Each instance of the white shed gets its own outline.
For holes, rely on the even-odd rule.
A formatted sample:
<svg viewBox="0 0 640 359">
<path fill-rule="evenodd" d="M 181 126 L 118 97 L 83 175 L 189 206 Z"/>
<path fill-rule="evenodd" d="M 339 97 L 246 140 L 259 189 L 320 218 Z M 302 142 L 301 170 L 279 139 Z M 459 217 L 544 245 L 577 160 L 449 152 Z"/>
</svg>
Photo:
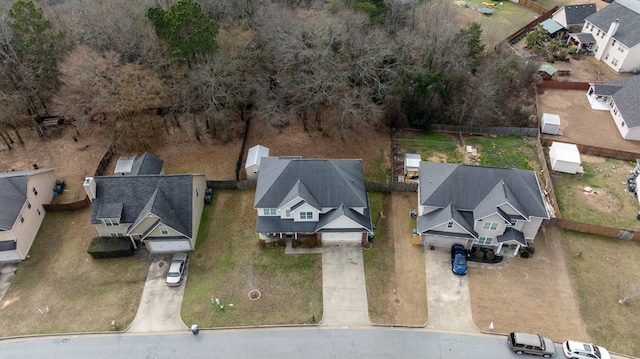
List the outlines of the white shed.
<svg viewBox="0 0 640 359">
<path fill-rule="evenodd" d="M 420 154 L 408 153 L 405 155 L 404 168 L 404 174 L 409 177 L 414 176 L 419 174 L 419 170 L 420 166 L 421 158 Z"/>
<path fill-rule="evenodd" d="M 257 180 L 257 178 L 261 160 L 261 158 L 269 156 L 269 148 L 259 145 L 254 146 L 249 149 L 245 166 L 245 170 L 247 175 L 247 179 L 252 180 Z"/>
<path fill-rule="evenodd" d="M 549 156 L 552 170 L 572 174 L 579 173 L 583 173 L 583 169 L 581 165 L 580 153 L 576 145 L 558 142 L 553 142 L 549 151 Z"/>
<path fill-rule="evenodd" d="M 556 114 L 544 113 L 541 120 L 541 133 L 557 135 L 560 128 L 560 116 Z"/>
</svg>

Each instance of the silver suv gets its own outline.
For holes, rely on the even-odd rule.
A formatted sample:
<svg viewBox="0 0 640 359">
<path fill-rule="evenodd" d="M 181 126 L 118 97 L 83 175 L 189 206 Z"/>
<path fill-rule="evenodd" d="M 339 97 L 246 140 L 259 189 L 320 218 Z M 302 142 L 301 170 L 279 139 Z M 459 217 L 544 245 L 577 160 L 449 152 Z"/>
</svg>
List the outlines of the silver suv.
<svg viewBox="0 0 640 359">
<path fill-rule="evenodd" d="M 507 341 L 509 348 L 517 354 L 531 354 L 543 356 L 545 358 L 549 358 L 555 355 L 556 350 L 555 345 L 550 339 L 542 337 L 537 334 L 532 334 L 512 332 L 508 336 Z"/>
</svg>

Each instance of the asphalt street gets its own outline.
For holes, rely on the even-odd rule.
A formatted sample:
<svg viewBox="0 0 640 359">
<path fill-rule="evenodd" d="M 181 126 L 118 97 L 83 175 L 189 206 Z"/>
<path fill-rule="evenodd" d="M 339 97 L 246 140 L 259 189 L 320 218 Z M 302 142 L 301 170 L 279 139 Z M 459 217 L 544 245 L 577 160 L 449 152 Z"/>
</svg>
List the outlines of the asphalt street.
<svg viewBox="0 0 640 359">
<path fill-rule="evenodd" d="M 156 359 L 184 357 L 189 358 L 234 358 L 238 359 L 271 358 L 287 359 L 310 358 L 365 358 L 369 359 L 382 358 L 476 359 L 504 359 L 523 358 L 509 351 L 503 336 L 477 336 L 412 330 L 381 328 L 359 329 L 346 329 L 297 328 L 289 329 L 210 331 L 202 331 L 196 336 L 189 331 L 160 334 L 117 334 L 45 337 L 4 340 L 0 340 L 0 359 L 29 358 L 72 358 L 113 359 L 152 358 Z"/>
</svg>

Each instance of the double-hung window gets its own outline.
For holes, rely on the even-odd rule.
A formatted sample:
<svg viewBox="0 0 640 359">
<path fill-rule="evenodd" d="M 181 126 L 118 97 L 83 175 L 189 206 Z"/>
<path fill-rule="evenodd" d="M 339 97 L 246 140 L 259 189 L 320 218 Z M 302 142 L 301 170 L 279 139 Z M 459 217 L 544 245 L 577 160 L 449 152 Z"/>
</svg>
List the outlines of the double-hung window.
<svg viewBox="0 0 640 359">
<path fill-rule="evenodd" d="M 268 216 L 273 216 L 277 215 L 277 209 L 275 208 L 264 208 L 263 211 L 263 215 Z"/>
<path fill-rule="evenodd" d="M 483 230 L 496 230 L 498 226 L 498 223 L 496 222 L 484 222 L 483 226 Z"/>
<path fill-rule="evenodd" d="M 313 212 L 301 212 L 300 215 L 300 219 L 303 220 L 309 220 L 313 219 Z"/>
</svg>

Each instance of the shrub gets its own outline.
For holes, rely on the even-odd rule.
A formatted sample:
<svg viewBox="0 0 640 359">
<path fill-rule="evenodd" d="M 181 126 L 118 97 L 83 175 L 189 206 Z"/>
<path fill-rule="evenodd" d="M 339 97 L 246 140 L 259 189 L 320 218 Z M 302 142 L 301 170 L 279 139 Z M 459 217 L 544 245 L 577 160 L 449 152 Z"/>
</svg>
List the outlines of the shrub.
<svg viewBox="0 0 640 359">
<path fill-rule="evenodd" d="M 532 256 L 535 252 L 535 248 L 533 247 L 527 247 L 525 248 L 527 252 L 529 252 Z"/>
<path fill-rule="evenodd" d="M 259 249 L 266 249 L 266 241 L 262 239 L 258 241 L 258 245 Z"/>
<path fill-rule="evenodd" d="M 479 259 L 483 259 L 484 255 L 484 252 L 481 250 L 477 250 L 474 252 L 474 256 Z"/>
<path fill-rule="evenodd" d="M 489 260 L 493 260 L 495 256 L 493 251 L 487 251 L 486 254 L 486 259 Z"/>
<path fill-rule="evenodd" d="M 133 255 L 133 244 L 128 237 L 94 237 L 86 251 L 95 259 L 124 257 Z"/>
<path fill-rule="evenodd" d="M 529 252 L 525 250 L 526 251 L 521 251 L 520 256 L 522 258 L 528 258 L 530 257 L 530 253 Z"/>
</svg>

